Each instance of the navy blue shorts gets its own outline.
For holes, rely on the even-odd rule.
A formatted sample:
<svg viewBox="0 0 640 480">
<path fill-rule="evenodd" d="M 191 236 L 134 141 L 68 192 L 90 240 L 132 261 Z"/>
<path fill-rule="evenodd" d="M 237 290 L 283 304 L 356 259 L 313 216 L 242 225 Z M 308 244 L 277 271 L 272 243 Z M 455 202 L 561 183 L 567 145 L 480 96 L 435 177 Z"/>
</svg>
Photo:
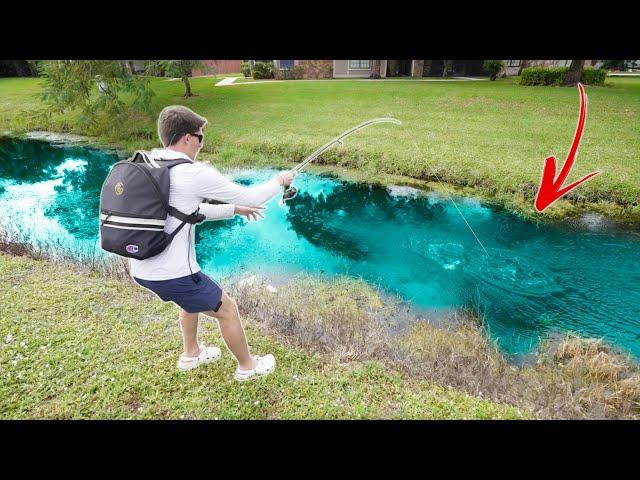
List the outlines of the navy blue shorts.
<svg viewBox="0 0 640 480">
<path fill-rule="evenodd" d="M 141 279 L 133 277 L 135 282 L 141 286 L 150 290 L 164 301 L 172 301 L 189 313 L 198 313 L 212 310 L 216 313 L 222 304 L 222 296 L 223 290 L 219 284 L 200 271 L 195 274 L 173 279 L 158 281 L 153 281 Z"/>
</svg>

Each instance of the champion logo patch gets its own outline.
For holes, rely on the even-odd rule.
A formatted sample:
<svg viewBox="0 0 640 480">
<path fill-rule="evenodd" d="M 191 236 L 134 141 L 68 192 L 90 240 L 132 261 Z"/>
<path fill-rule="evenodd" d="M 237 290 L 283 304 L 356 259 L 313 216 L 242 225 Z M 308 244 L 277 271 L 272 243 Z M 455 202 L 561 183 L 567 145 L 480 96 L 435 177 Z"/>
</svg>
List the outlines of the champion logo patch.
<svg viewBox="0 0 640 480">
<path fill-rule="evenodd" d="M 139 247 L 136 245 L 130 244 L 126 246 L 126 251 L 129 253 L 136 253 L 139 251 Z"/>
</svg>

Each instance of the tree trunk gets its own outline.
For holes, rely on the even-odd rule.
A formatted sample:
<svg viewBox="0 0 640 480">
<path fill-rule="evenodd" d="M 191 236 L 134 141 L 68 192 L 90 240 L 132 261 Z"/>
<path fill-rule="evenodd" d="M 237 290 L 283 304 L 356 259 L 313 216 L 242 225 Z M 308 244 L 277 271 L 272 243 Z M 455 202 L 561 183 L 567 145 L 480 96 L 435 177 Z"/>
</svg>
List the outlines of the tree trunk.
<svg viewBox="0 0 640 480">
<path fill-rule="evenodd" d="M 425 77 L 430 75 L 431 74 L 432 64 L 432 60 L 426 60 L 424 61 L 423 70 L 423 76 Z"/>
<path fill-rule="evenodd" d="M 567 75 L 564 86 L 574 86 L 582 80 L 582 76 L 585 60 L 572 60 Z"/>
<path fill-rule="evenodd" d="M 394 77 L 398 76 L 399 68 L 399 61 L 397 60 L 387 60 L 387 76 Z"/>
<path fill-rule="evenodd" d="M 370 78 L 377 79 L 381 78 L 380 72 L 381 62 L 380 60 L 371 60 L 371 63 Z"/>
<path fill-rule="evenodd" d="M 502 78 L 507 78 L 507 61 L 503 60 L 503 65 L 500 70 L 497 74 L 497 77 Z"/>
<path fill-rule="evenodd" d="M 530 65 L 530 60 L 521 60 L 520 65 L 520 67 L 518 71 L 518 76 L 521 75 L 523 69 L 528 68 Z"/>
<path fill-rule="evenodd" d="M 191 86 L 190 85 L 189 78 L 188 76 L 184 76 L 183 75 L 182 80 L 185 86 L 185 92 L 184 97 L 188 97 L 192 96 Z"/>
<path fill-rule="evenodd" d="M 443 60 L 444 65 L 443 68 L 443 72 L 442 77 L 447 77 L 450 69 L 453 62 L 453 60 Z"/>
</svg>

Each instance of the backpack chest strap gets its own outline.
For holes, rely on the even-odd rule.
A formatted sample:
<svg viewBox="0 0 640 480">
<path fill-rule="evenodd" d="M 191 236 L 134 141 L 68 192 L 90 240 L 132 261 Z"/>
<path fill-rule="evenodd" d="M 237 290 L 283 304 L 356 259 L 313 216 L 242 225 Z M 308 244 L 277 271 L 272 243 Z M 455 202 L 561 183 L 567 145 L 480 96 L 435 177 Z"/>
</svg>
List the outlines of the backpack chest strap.
<svg viewBox="0 0 640 480">
<path fill-rule="evenodd" d="M 186 214 L 180 211 L 173 206 L 169 205 L 167 209 L 169 214 L 175 217 L 183 222 L 191 224 L 196 224 L 200 223 L 206 219 L 206 215 L 199 213 L 199 208 L 194 212 L 190 214 Z"/>
</svg>

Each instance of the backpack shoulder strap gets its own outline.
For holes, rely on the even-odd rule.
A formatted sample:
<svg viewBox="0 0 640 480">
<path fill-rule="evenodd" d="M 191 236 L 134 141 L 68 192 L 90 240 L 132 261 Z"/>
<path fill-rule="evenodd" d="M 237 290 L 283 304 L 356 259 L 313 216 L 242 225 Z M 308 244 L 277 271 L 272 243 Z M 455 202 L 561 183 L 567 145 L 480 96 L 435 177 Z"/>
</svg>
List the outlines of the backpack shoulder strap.
<svg viewBox="0 0 640 480">
<path fill-rule="evenodd" d="M 171 168 L 178 165 L 186 163 L 194 163 L 189 159 L 182 158 L 178 159 L 155 159 L 150 156 L 148 152 L 141 150 L 137 150 L 132 156 L 129 161 L 136 163 L 144 163 L 153 168 Z"/>
<path fill-rule="evenodd" d="M 137 150 L 132 156 L 129 161 L 136 163 L 144 163 L 153 168 L 160 168 L 160 166 L 147 152 L 142 150 Z"/>
<path fill-rule="evenodd" d="M 188 163 L 194 163 L 190 160 L 186 159 L 175 159 L 171 160 L 163 159 L 156 159 L 155 161 L 159 163 L 159 167 L 171 168 L 178 165 Z"/>
</svg>

